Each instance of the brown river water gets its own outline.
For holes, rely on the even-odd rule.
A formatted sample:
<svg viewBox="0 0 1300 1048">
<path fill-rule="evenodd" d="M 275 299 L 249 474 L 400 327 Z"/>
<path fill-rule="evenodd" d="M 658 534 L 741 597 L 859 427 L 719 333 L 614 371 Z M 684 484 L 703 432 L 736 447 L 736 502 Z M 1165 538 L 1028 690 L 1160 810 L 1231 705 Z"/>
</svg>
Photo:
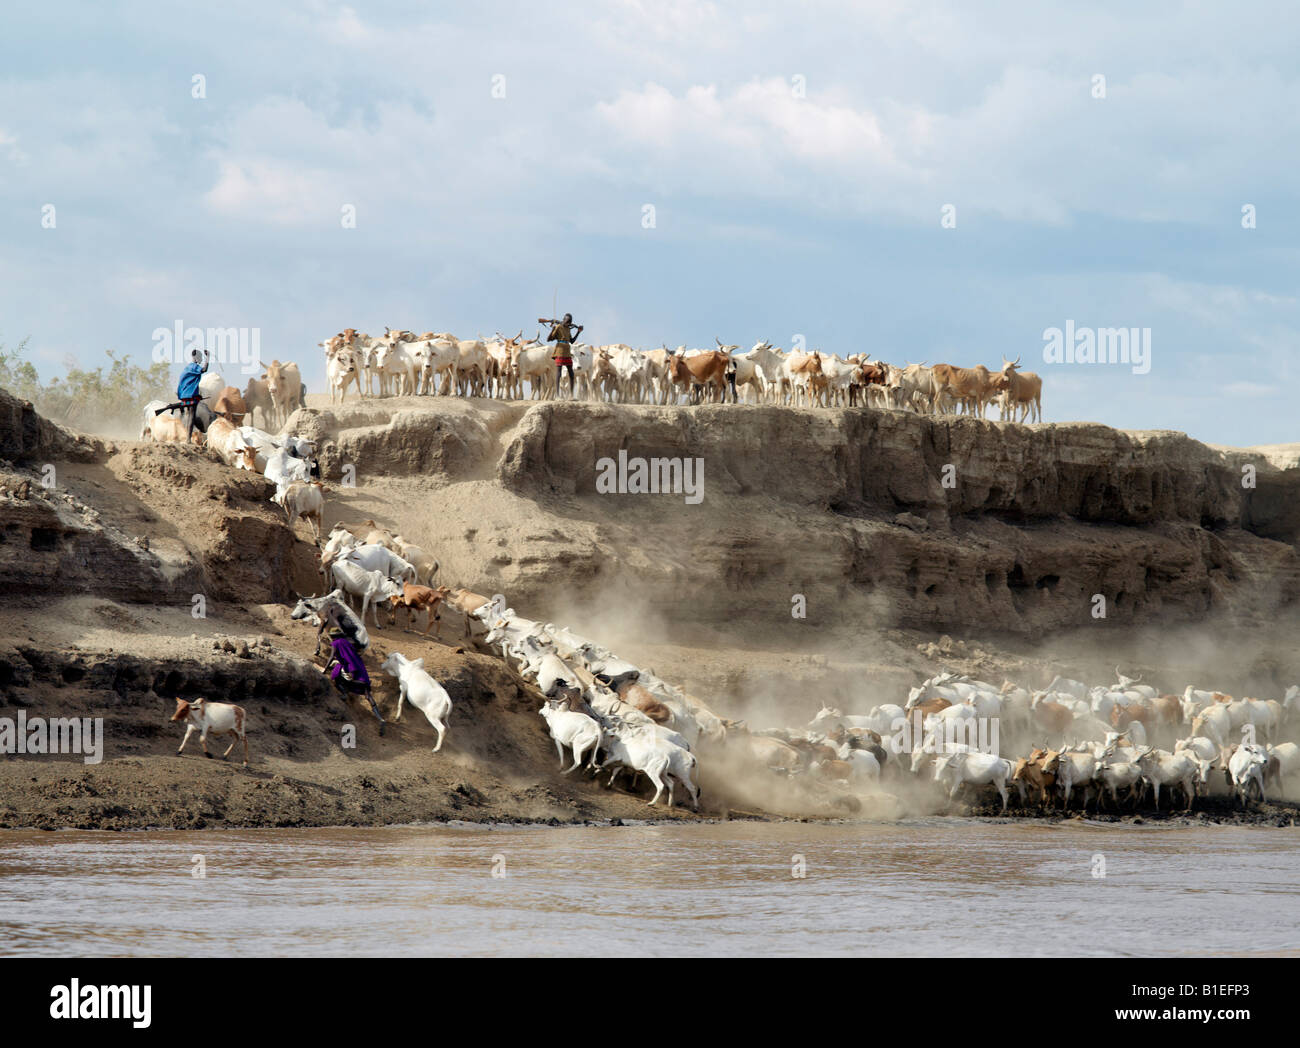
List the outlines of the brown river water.
<svg viewBox="0 0 1300 1048">
<path fill-rule="evenodd" d="M 936 818 L 893 824 L 731 823 L 574 828 L 461 826 L 128 833 L 0 831 L 0 956 L 602 955 L 1002 955 L 1300 953 L 1300 831 L 1270 828 L 998 823 Z"/>
</svg>

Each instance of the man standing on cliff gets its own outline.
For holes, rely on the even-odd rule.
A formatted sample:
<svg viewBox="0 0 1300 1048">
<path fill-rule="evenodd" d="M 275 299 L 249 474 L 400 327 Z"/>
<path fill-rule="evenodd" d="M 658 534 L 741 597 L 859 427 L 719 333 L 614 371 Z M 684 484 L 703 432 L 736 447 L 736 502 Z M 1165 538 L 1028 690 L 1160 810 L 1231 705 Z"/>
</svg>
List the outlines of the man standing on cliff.
<svg viewBox="0 0 1300 1048">
<path fill-rule="evenodd" d="M 191 440 L 197 420 L 197 409 L 202 399 L 199 389 L 200 381 L 209 368 L 209 354 L 205 348 L 200 362 L 199 350 L 195 349 L 191 354 L 191 362 L 183 369 L 178 386 L 178 402 L 154 411 L 155 417 L 168 410 L 181 409 L 188 422 L 186 440 L 187 445 Z"/>
<path fill-rule="evenodd" d="M 558 398 L 560 387 L 560 378 L 563 370 L 567 368 L 570 386 L 570 400 L 574 395 L 574 376 L 572 356 L 572 346 L 583 329 L 583 325 L 574 325 L 572 315 L 566 312 L 562 320 L 539 318 L 537 322 L 552 325 L 547 340 L 555 344 L 553 358 L 557 366 L 556 377 Z"/>
</svg>

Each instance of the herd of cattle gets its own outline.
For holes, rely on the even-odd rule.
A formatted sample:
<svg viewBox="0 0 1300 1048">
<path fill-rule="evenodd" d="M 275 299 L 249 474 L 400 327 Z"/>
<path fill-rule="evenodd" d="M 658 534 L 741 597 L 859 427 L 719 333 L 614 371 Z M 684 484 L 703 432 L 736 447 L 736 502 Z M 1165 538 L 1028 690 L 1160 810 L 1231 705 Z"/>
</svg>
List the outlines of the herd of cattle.
<svg viewBox="0 0 1300 1048">
<path fill-rule="evenodd" d="M 699 809 L 699 760 L 718 760 L 729 774 L 769 776 L 833 798 L 908 791 L 907 783 L 937 782 L 952 800 L 963 787 L 995 789 L 1005 811 L 1014 785 L 1022 805 L 1128 806 L 1174 804 L 1174 790 L 1189 811 L 1198 797 L 1231 792 L 1243 805 L 1286 787 L 1300 772 L 1300 747 L 1285 737 L 1300 728 L 1300 687 L 1291 687 L 1280 701 L 1240 698 L 1188 686 L 1180 697 L 1163 693 L 1133 677 L 1094 687 L 1059 677 L 1037 692 L 1006 681 L 1000 687 L 947 672 L 914 687 L 903 705 L 882 704 L 859 716 L 825 707 L 804 727 L 760 730 L 716 715 L 705 702 L 569 629 L 522 618 L 497 597 L 434 585 L 438 564 L 431 556 L 369 520 L 333 528 L 321 552 L 320 571 L 337 585 L 327 596 L 301 599 L 292 617 L 344 630 L 361 651 L 370 646 L 366 615 L 380 628 L 380 606 L 387 605 L 389 627 L 404 607 L 409 631 L 416 611 L 427 615 L 423 633 L 442 633 L 442 610 L 453 610 L 463 621 L 461 640 L 504 658 L 541 691 L 543 715 L 565 772 L 614 768 L 611 784 L 622 768 L 644 775 L 652 787 L 651 805 L 680 786 Z M 400 669 L 384 664 L 438 730 L 440 747 L 451 699 L 423 667 L 402 659 Z"/>
<path fill-rule="evenodd" d="M 843 358 L 817 351 L 782 351 L 762 340 L 745 353 L 716 339 L 717 349 L 662 348 L 645 352 L 623 344 L 571 346 L 575 399 L 663 405 L 727 400 L 774 404 L 830 406 L 872 405 L 938 413 L 960 412 L 983 417 L 989 405 L 997 403 L 1001 420 L 1041 420 L 1041 378 L 1020 370 L 1019 357 L 994 372 L 983 366 L 961 368 L 946 364 L 909 364 L 902 368 L 858 354 Z M 449 333 L 388 330 L 381 336 L 370 336 L 349 328 L 322 342 L 331 400 L 344 401 L 350 389 L 360 396 L 455 395 L 509 399 L 550 400 L 568 393 L 554 363 L 555 347 L 524 336 L 460 339 Z"/>
<path fill-rule="evenodd" d="M 881 704 L 863 716 L 848 716 L 825 706 L 805 728 L 764 733 L 787 748 L 778 764 L 787 770 L 832 768 L 846 782 L 864 765 L 877 782 L 884 771 L 926 777 L 944 786 L 953 800 L 964 786 L 996 790 L 1005 812 L 1009 799 L 1008 785 L 1017 787 L 1020 803 L 1068 808 L 1076 798 L 1084 811 L 1109 799 L 1110 806 L 1136 808 L 1148 798 L 1158 810 L 1163 787 L 1172 808 L 1175 789 L 1188 812 L 1198 797 L 1230 792 L 1243 806 L 1275 789 L 1280 797 L 1300 773 L 1300 746 L 1286 737 L 1300 735 L 1300 687 L 1291 686 L 1280 701 L 1241 698 L 1188 686 L 1181 696 L 1167 694 L 1118 673 L 1117 684 L 1094 686 L 1058 677 L 1037 692 L 1007 681 L 1000 687 L 952 673 L 939 674 L 911 690 L 905 705 Z M 868 750 L 877 763 L 845 764 L 845 748 Z"/>
</svg>

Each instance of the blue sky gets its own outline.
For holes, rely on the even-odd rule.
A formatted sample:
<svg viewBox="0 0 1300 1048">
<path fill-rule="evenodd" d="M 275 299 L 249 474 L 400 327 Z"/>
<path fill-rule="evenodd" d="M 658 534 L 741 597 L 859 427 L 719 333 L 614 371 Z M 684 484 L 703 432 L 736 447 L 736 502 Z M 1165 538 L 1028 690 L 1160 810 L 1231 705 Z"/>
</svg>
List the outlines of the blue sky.
<svg viewBox="0 0 1300 1048">
<path fill-rule="evenodd" d="M 1045 418 L 1183 430 L 1210 443 L 1259 444 L 1300 439 L 1293 421 L 1300 343 L 1296 167 L 1300 125 L 1300 17 L 1289 5 L 1182 3 L 1059 5 L 901 2 L 713 3 L 690 0 L 591 3 L 124 3 L 7 10 L 0 51 L 0 341 L 26 337 L 47 378 L 71 358 L 93 365 L 108 348 L 147 358 L 156 327 L 258 327 L 264 356 L 299 360 L 313 391 L 324 384 L 317 342 L 342 328 L 533 332 L 554 299 L 588 326 L 584 338 L 645 346 L 769 340 L 893 360 L 999 365 L 1004 353 L 1043 375 Z M 1082 326 L 1151 328 L 1152 369 L 1043 363 L 1044 328 Z M 41 228 L 45 204 L 56 206 L 56 228 Z M 1256 229 L 1241 228 L 1245 204 L 1256 208 Z M 341 207 L 356 207 L 356 228 L 343 228 Z M 940 227 L 944 205 L 956 208 L 955 228 Z M 193 75 L 205 77 L 206 98 L 192 98 Z"/>
</svg>

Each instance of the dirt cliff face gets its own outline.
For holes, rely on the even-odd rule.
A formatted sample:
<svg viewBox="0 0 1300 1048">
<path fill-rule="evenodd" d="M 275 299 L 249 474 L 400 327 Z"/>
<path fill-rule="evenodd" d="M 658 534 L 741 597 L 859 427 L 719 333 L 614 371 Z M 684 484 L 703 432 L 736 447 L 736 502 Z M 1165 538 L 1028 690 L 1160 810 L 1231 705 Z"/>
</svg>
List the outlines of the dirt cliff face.
<svg viewBox="0 0 1300 1048">
<path fill-rule="evenodd" d="M 418 502 L 429 516 L 406 523 L 471 585 L 507 593 L 514 604 L 539 611 L 614 598 L 656 611 L 682 625 L 789 624 L 793 599 L 803 595 L 810 625 L 852 622 L 950 632 L 1003 631 L 1025 635 L 1095 623 L 1116 626 L 1195 622 L 1217 615 L 1242 625 L 1294 608 L 1300 589 L 1300 469 L 1288 449 L 1215 449 L 1175 432 L 1121 432 L 1090 423 L 1026 426 L 864 409 L 820 411 L 762 407 L 654 408 L 584 404 L 490 405 L 437 400 L 370 402 L 339 414 L 304 412 L 302 427 L 325 441 L 332 471 L 349 462 L 360 480 L 387 483 L 387 502 L 404 502 L 403 477 L 428 492 L 388 511 L 399 523 Z M 680 494 L 598 494 L 597 461 L 624 451 L 630 456 L 700 459 L 704 470 L 703 502 L 690 506 Z"/>
<path fill-rule="evenodd" d="M 371 400 L 335 407 L 317 396 L 286 428 L 319 441 L 327 481 L 327 520 L 371 518 L 394 527 L 441 559 L 444 579 L 507 595 L 515 606 L 543 617 L 581 606 L 730 634 L 802 628 L 877 626 L 953 633 L 1002 632 L 1031 637 L 1047 630 L 1222 620 L 1244 626 L 1293 611 L 1300 591 L 1300 467 L 1295 447 L 1220 450 L 1171 432 L 1120 432 L 1089 423 L 1027 426 L 862 409 L 828 411 L 744 406 L 680 408 L 482 402 L 448 398 Z M 289 533 L 263 479 L 222 466 L 194 448 L 94 441 L 66 432 L 0 393 L 0 443 L 15 459 L 0 485 L 5 509 L 0 584 L 38 590 L 53 575 L 105 596 L 140 601 L 200 592 L 224 601 L 282 602 L 317 585 L 310 546 Z M 703 500 L 690 505 L 683 494 L 599 494 L 597 462 L 629 456 L 700 461 Z M 56 487 L 41 488 L 39 469 L 58 461 Z M 790 614 L 801 597 L 807 618 Z"/>
<path fill-rule="evenodd" d="M 10 458 L 0 464 L 0 588 L 16 595 L 87 593 L 130 602 L 188 602 L 199 593 L 209 600 L 249 603 L 280 602 L 292 596 L 295 554 L 310 559 L 284 525 L 284 514 L 267 500 L 274 487 L 262 477 L 225 466 L 199 448 L 134 442 L 113 443 L 70 432 L 38 416 L 29 405 L 0 390 L 0 446 Z"/>
</svg>

